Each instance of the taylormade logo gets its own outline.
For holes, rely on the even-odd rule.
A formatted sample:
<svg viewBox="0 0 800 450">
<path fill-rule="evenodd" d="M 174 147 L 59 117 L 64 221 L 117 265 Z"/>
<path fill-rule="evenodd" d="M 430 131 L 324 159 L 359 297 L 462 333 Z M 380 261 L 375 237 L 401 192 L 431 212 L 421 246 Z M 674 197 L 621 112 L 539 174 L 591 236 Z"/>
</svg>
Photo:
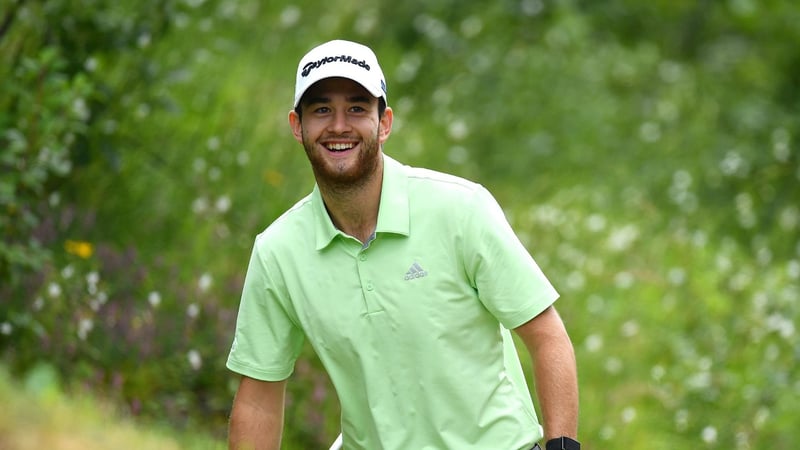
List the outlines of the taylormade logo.
<svg viewBox="0 0 800 450">
<path fill-rule="evenodd" d="M 317 61 L 313 61 L 306 64 L 303 68 L 301 75 L 304 77 L 308 76 L 311 71 L 328 63 L 339 62 L 350 63 L 363 68 L 369 71 L 371 67 L 363 60 L 359 60 L 351 56 L 342 55 L 340 56 L 334 56 L 324 57 Z"/>
</svg>

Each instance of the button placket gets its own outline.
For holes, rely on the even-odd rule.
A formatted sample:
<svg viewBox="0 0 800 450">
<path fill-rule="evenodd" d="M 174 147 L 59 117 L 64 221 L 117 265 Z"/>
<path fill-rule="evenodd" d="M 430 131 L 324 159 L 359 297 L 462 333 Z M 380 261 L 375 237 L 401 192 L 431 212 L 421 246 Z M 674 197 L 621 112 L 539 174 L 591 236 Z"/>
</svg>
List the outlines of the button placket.
<svg viewBox="0 0 800 450">
<path fill-rule="evenodd" d="M 372 278 L 369 263 L 369 258 L 365 250 L 361 251 L 357 257 L 357 264 L 360 281 L 365 303 L 366 309 L 368 313 L 375 312 L 380 310 L 375 294 L 375 285 Z"/>
</svg>

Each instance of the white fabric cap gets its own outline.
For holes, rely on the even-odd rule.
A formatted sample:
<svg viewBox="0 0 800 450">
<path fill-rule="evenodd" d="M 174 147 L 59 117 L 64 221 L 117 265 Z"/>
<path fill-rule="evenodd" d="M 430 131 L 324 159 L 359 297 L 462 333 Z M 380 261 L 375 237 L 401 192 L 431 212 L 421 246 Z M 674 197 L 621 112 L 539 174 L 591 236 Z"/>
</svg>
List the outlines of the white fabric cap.
<svg viewBox="0 0 800 450">
<path fill-rule="evenodd" d="M 386 85 L 383 73 L 378 63 L 377 57 L 370 48 L 358 43 L 342 40 L 333 40 L 318 46 L 309 51 L 301 60 L 298 66 L 295 90 L 294 107 L 297 107 L 304 93 L 315 83 L 323 79 L 335 77 L 341 77 L 350 79 L 360 84 L 375 97 L 382 97 L 386 102 Z"/>
</svg>

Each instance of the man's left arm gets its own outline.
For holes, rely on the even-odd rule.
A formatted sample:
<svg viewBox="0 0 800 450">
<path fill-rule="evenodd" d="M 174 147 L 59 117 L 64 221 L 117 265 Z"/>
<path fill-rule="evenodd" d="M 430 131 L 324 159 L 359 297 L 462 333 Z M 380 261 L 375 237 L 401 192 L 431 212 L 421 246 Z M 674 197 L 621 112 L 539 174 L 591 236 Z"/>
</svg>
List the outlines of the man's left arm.
<svg viewBox="0 0 800 450">
<path fill-rule="evenodd" d="M 578 414 L 578 390 L 576 360 L 573 347 L 563 322 L 552 305 L 537 316 L 514 330 L 520 337 L 529 351 L 533 364 L 536 391 L 543 418 L 545 441 L 563 436 L 577 440 Z"/>
</svg>

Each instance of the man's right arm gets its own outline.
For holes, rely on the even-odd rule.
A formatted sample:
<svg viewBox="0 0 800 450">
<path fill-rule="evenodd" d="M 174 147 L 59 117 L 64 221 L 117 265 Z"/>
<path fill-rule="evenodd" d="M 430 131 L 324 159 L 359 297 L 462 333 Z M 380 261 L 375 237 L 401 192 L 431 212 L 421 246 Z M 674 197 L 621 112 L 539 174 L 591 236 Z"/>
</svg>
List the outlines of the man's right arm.
<svg viewBox="0 0 800 450">
<path fill-rule="evenodd" d="M 286 380 L 276 382 L 262 381 L 243 376 L 234 400 L 230 420 L 228 441 L 230 450 L 279 450 L 282 434 Z"/>
</svg>

